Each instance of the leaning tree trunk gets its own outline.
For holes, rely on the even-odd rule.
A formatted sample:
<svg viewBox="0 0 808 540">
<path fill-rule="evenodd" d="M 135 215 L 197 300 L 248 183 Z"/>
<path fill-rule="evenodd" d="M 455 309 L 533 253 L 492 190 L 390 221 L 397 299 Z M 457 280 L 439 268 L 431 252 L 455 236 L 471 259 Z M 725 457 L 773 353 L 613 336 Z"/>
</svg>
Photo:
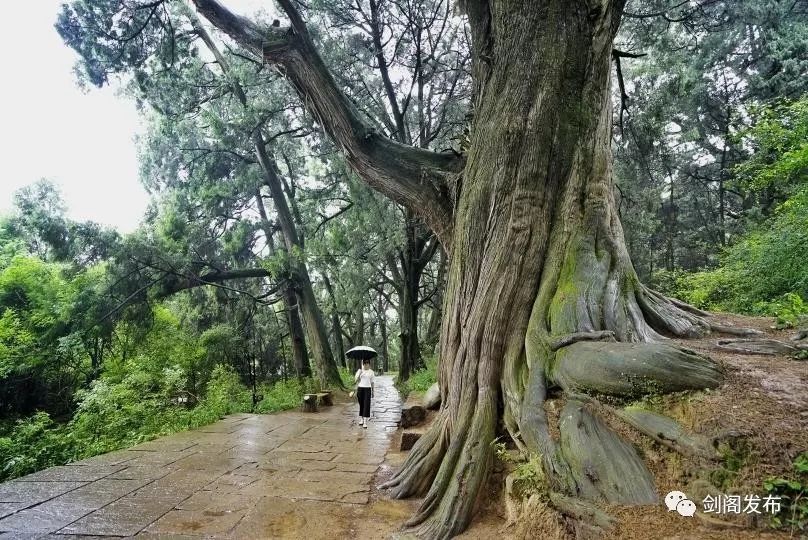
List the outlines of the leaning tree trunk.
<svg viewBox="0 0 808 540">
<path fill-rule="evenodd" d="M 710 329 L 699 315 L 650 291 L 639 283 L 627 252 L 612 193 L 610 63 L 619 10 L 609 2 L 526 1 L 498 2 L 490 14 L 486 2 L 465 2 L 474 37 L 476 93 L 474 121 L 467 163 L 460 180 L 440 345 L 440 386 L 444 404 L 434 426 L 421 438 L 388 486 L 399 497 L 427 493 L 418 512 L 407 524 L 423 538 L 446 538 L 465 529 L 492 462 L 492 443 L 501 410 L 506 428 L 521 447 L 542 456 L 551 490 L 589 499 L 621 503 L 650 503 L 657 498 L 649 473 L 636 453 L 581 404 L 571 398 L 562 416 L 559 441 L 552 438 L 542 405 L 549 387 L 560 387 L 571 394 L 592 391 L 629 395 L 718 385 L 722 374 L 713 362 L 670 345 L 648 344 L 665 334 L 698 335 Z M 586 339 L 610 339 L 628 343 L 588 343 Z"/>
</svg>

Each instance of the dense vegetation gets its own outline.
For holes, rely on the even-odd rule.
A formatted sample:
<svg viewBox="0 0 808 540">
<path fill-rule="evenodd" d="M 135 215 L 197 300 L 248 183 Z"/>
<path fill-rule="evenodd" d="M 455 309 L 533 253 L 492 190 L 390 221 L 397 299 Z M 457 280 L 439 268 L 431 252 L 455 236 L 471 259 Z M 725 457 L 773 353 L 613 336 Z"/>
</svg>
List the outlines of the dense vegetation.
<svg viewBox="0 0 808 540">
<path fill-rule="evenodd" d="M 661 271 L 654 276 L 662 288 L 699 307 L 712 310 L 776 316 L 782 325 L 791 326 L 799 324 L 802 317 L 808 314 L 808 176 L 808 98 L 796 102 L 776 104 L 755 110 L 755 123 L 737 136 L 756 152 L 734 169 L 733 181 L 766 202 L 768 209 L 753 208 L 749 210 L 762 213 L 749 218 L 750 224 L 747 231 L 719 253 L 721 262 L 717 268 L 694 273 Z"/>
<path fill-rule="evenodd" d="M 603 332 L 622 342 L 647 342 L 661 334 L 700 335 L 710 323 L 640 283 L 705 309 L 777 316 L 782 326 L 802 325 L 808 307 L 808 33 L 800 3 L 759 0 L 692 2 L 604 2 L 584 16 L 561 2 L 546 14 L 530 2 L 489 13 L 488 2 L 429 0 L 421 2 L 279 2 L 292 27 L 231 17 L 214 1 L 129 3 L 106 0 L 75 0 L 63 6 L 55 28 L 80 56 L 81 83 L 100 86 L 114 82 L 138 105 L 148 129 L 139 143 L 142 182 L 153 201 L 138 230 L 129 235 L 67 218 L 57 190 L 45 179 L 17 193 L 14 210 L 0 225 L 0 480 L 121 447 L 240 411 L 268 412 L 295 407 L 304 391 L 351 386 L 347 348 L 364 343 L 377 348 L 379 371 L 398 371 L 401 390 L 424 390 L 438 378 L 465 401 L 450 403 L 393 481 L 395 496 L 430 493 L 417 519 L 422 536 L 444 537 L 464 529 L 489 459 L 496 429 L 503 429 L 530 451 L 530 475 L 542 469 L 560 492 L 587 481 L 571 466 L 580 448 L 557 448 L 539 412 L 567 351 L 560 338 Z M 716 386 L 691 384 L 691 356 L 666 344 L 646 348 L 649 359 L 664 358 L 680 389 Z M 625 479 L 618 468 L 598 471 Z M 526 20 L 530 31 L 515 31 Z"/>
</svg>

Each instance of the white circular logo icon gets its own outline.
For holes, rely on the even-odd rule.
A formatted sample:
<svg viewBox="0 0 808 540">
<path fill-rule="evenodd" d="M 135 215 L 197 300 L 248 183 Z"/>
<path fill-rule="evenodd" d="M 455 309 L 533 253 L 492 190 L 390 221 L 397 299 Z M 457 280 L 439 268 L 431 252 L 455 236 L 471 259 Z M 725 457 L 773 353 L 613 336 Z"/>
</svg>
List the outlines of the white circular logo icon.
<svg viewBox="0 0 808 540">
<path fill-rule="evenodd" d="M 665 504 L 669 511 L 676 511 L 681 515 L 687 517 L 692 517 L 696 511 L 696 506 L 694 502 L 688 499 L 687 495 L 680 491 L 670 491 L 665 497 Z"/>
</svg>

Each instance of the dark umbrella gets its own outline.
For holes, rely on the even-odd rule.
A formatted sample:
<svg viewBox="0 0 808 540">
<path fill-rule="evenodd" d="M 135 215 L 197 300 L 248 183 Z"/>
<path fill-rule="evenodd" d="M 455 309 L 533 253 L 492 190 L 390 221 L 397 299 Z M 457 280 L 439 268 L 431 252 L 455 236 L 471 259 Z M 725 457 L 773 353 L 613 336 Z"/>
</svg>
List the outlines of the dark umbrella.
<svg viewBox="0 0 808 540">
<path fill-rule="evenodd" d="M 364 360 L 373 358 L 377 356 L 377 352 L 372 348 L 367 346 L 363 346 L 359 345 L 350 349 L 345 353 L 347 357 L 351 359 Z"/>
</svg>

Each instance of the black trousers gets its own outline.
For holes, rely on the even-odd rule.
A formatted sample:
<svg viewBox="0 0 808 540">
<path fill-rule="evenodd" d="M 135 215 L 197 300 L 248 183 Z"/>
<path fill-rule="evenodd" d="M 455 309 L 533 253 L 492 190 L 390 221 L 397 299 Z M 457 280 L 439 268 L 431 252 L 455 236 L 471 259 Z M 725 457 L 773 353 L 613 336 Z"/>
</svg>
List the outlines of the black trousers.
<svg viewBox="0 0 808 540">
<path fill-rule="evenodd" d="M 371 388 L 363 387 L 358 387 L 357 392 L 357 398 L 360 408 L 359 416 L 369 418 L 370 416 L 371 392 Z"/>
</svg>

